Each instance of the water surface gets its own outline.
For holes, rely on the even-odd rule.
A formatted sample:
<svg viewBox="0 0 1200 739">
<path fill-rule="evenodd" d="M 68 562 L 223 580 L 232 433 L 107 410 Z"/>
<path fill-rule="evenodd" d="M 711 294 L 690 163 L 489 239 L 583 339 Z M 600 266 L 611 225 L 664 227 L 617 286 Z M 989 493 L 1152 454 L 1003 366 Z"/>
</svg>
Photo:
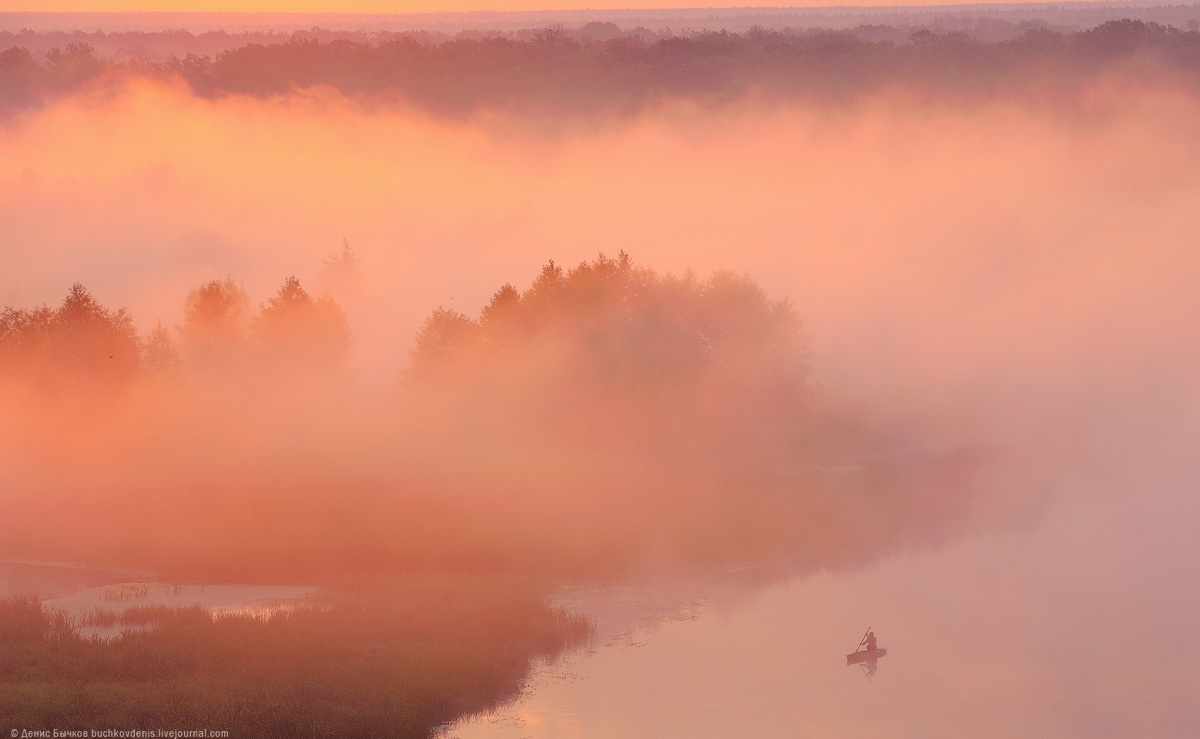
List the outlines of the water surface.
<svg viewBox="0 0 1200 739">
<path fill-rule="evenodd" d="M 593 647 L 537 669 L 524 698 L 494 714 L 472 718 L 446 732 L 461 739 L 539 737 L 848 737 L 1103 737 L 1200 735 L 1200 673 L 1195 664 L 1200 648 L 1196 592 L 1200 563 L 1192 531 L 1197 509 L 1184 477 L 1165 475 L 1154 490 L 1060 499 L 1034 526 L 983 531 L 938 548 L 904 552 L 858 570 L 810 573 L 764 588 L 722 572 L 696 581 L 566 590 L 561 600 L 592 615 L 598 626 Z M 872 677 L 844 660 L 870 625 L 888 651 Z"/>
<path fill-rule="evenodd" d="M 41 598 L 43 605 L 76 617 L 100 609 L 120 613 L 128 608 L 142 606 L 201 607 L 216 615 L 227 613 L 265 617 L 274 612 L 298 606 L 316 593 L 316 588 L 301 586 L 167 581 L 151 573 L 90 567 L 75 564 L 8 559 L 0 561 L 0 596 L 15 594 L 32 594 Z M 86 636 L 114 636 L 129 626 L 84 626 L 79 631 Z"/>
</svg>

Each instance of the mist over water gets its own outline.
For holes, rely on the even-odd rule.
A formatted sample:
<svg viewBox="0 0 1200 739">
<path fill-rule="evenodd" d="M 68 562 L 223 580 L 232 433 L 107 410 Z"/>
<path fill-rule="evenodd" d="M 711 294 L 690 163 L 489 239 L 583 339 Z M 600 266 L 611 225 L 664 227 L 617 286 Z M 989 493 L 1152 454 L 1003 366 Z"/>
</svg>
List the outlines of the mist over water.
<svg viewBox="0 0 1200 739">
<path fill-rule="evenodd" d="M 715 738 L 741 732 L 783 737 L 798 733 L 835 737 L 920 736 L 1070 736 L 1189 735 L 1200 718 L 1190 698 L 1196 688 L 1195 602 L 1180 586 L 1196 577 L 1194 547 L 1179 518 L 1195 510 L 1178 508 L 1178 483 L 1150 476 L 1136 496 L 1058 506 L 1034 527 L 963 537 L 943 547 L 912 551 L 849 571 L 827 572 L 768 587 L 727 574 L 697 583 L 647 586 L 650 592 L 599 590 L 586 599 L 569 591 L 563 598 L 596 619 L 599 635 L 590 652 L 537 668 L 527 698 L 500 711 L 465 720 L 446 733 L 454 737 L 661 736 L 668 733 Z M 870 678 L 844 659 L 865 627 L 873 626 L 887 652 Z"/>
<path fill-rule="evenodd" d="M 1171 732 L 1196 725 L 1195 711 L 1180 710 L 1197 683 L 1182 666 L 1155 677 L 1143 657 L 1161 638 L 1184 666 L 1196 656 L 1194 579 L 1195 445 L 1200 439 L 1200 340 L 1197 334 L 1200 213 L 1200 100 L 1185 86 L 1113 71 L 1062 97 L 1035 91 L 961 100 L 899 86 L 851 101 L 784 100 L 752 94 L 720 106 L 667 97 L 637 113 L 585 115 L 487 109 L 450 120 L 398 102 L 348 97 L 322 86 L 272 96 L 199 98 L 182 84 L 140 80 L 64 96 L 0 124 L 0 306 L 54 306 L 79 281 L 106 307 L 126 307 L 143 336 L 159 322 L 178 338 L 188 292 L 213 279 L 233 278 L 256 313 L 289 275 L 339 303 L 353 336 L 347 373 L 330 377 L 236 373 L 84 404 L 3 395 L 0 504 L 9 518 L 37 523 L 0 539 L 0 555 L 119 564 L 228 577 L 329 577 L 340 568 L 467 569 L 503 568 L 489 557 L 519 541 L 524 555 L 502 565 L 579 574 L 578 562 L 611 564 L 635 549 L 642 565 L 765 559 L 781 550 L 749 545 L 763 529 L 794 545 L 748 598 L 724 613 L 647 629 L 652 666 L 723 700 L 725 684 L 703 682 L 741 661 L 702 645 L 746 639 L 764 661 L 760 632 L 804 658 L 763 668 L 773 686 L 795 682 L 852 711 L 861 685 L 822 685 L 821 659 L 840 660 L 867 614 L 897 648 L 881 665 L 874 716 L 909 708 L 904 721 L 851 726 L 837 735 L 926 734 L 936 701 L 887 680 L 910 667 L 944 696 L 965 673 L 962 705 L 990 710 L 948 717 L 931 735 L 979 726 L 1001 702 L 1027 706 L 1049 735 L 1122 735 L 1087 721 L 1102 695 L 1117 726 Z M 662 417 L 640 400 L 671 395 L 650 382 L 572 408 L 565 436 L 505 414 L 517 407 L 463 394 L 449 406 L 411 400 L 401 380 L 417 330 L 438 306 L 476 318 L 504 282 L 529 291 L 548 260 L 567 267 L 624 251 L 659 275 L 747 273 L 772 301 L 791 300 L 811 350 L 812 425 L 745 445 L 775 463 L 798 437 L 807 444 L 757 486 L 718 457 L 737 435 L 722 414 L 723 386 L 707 377 L 677 391 L 695 414 Z M 644 667 L 601 650 L 592 679 L 612 700 L 593 715 L 553 688 L 536 687 L 528 712 L 549 715 L 541 736 L 661 733 L 696 718 L 665 701 L 652 711 L 612 686 Z M 335 281 L 323 266 L 348 241 L 362 264 L 354 281 Z M 522 393 L 591 388 L 567 370 L 544 388 L 506 364 Z M 970 669 L 946 663 L 965 646 L 1004 677 L 970 684 Z M 763 705 L 749 689 L 715 725 L 731 730 Z M 634 718 L 626 726 L 554 724 L 572 715 Z M 548 343 L 529 361 L 576 370 Z M 777 505 L 789 515 L 769 528 L 748 512 Z M 800 719 L 763 712 L 766 736 Z M 1030 695 L 1039 684 L 1064 692 L 1059 704 Z M 684 681 L 688 655 L 711 660 Z M 792 507 L 792 489 L 811 491 L 813 503 Z M 1029 655 L 1056 648 L 1065 639 L 1060 662 Z M 752 407 L 752 421 L 767 418 L 767 402 Z M 1115 642 L 1112 663 L 1094 651 Z M 1149 706 L 1174 718 L 1148 722 Z"/>
<path fill-rule="evenodd" d="M 977 414 L 978 403 L 998 401 L 997 413 L 1037 404 L 1044 415 L 1073 400 L 1077 413 L 1113 411 L 1126 395 L 1181 384 L 1172 404 L 1187 406 L 1195 342 L 1186 324 L 1195 299 L 1186 287 L 1197 261 L 1189 242 L 1198 217 L 1190 206 L 1197 187 L 1196 102 L 1191 96 L 1126 80 L 1099 83 L 1074 100 L 941 103 L 901 92 L 842 106 L 745 102 L 702 113 L 687 102 L 670 102 L 640 117 L 576 121 L 482 113 L 466 123 L 439 121 L 401 109 L 364 107 L 319 89 L 270 100 L 193 98 L 185 90 L 138 82 L 111 97 L 70 99 L 22 117 L 3 130 L 6 305 L 55 303 L 77 279 L 106 304 L 127 307 L 141 328 L 180 322 L 185 292 L 208 279 L 229 276 L 243 283 L 257 305 L 290 273 L 311 286 L 326 258 L 348 238 L 365 264 L 361 294 L 341 296 L 356 336 L 355 360 L 364 380 L 391 381 L 423 316 L 439 304 L 474 314 L 500 282 L 527 280 L 549 258 L 566 265 L 624 248 L 640 263 L 671 272 L 747 271 L 772 295 L 790 297 L 809 325 L 823 384 L 849 388 L 994 427 L 999 418 Z M 1144 372 L 1162 376 L 1150 384 L 1129 376 Z"/>
</svg>

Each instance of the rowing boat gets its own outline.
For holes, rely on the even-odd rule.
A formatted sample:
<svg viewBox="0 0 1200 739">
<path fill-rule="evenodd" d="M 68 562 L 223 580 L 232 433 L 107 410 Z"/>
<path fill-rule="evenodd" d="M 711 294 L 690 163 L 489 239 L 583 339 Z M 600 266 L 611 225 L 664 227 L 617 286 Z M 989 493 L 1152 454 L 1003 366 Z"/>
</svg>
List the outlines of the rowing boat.
<svg viewBox="0 0 1200 739">
<path fill-rule="evenodd" d="M 859 663 L 875 660 L 888 654 L 886 648 L 860 650 L 847 655 L 847 666 Z"/>
</svg>

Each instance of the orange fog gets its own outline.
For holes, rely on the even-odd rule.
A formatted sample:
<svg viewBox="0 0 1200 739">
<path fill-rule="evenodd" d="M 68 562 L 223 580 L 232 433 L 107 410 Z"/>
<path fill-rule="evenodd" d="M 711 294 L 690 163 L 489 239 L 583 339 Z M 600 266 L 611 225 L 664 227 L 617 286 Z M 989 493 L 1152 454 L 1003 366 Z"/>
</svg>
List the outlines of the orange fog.
<svg viewBox="0 0 1200 739">
<path fill-rule="evenodd" d="M 661 272 L 748 272 L 773 298 L 789 297 L 806 321 L 823 401 L 915 446 L 940 450 L 967 443 L 1083 465 L 1110 465 L 1112 448 L 1145 463 L 1181 460 L 1197 411 L 1196 252 L 1200 103 L 1170 87 L 1109 78 L 1054 106 L 1035 99 L 945 103 L 899 89 L 853 104 L 745 101 L 713 109 L 670 99 L 635 117 L 571 118 L 483 111 L 466 120 L 435 119 L 393 100 L 352 101 L 319 89 L 267 100 L 194 98 L 186 89 L 134 81 L 114 92 L 76 96 L 24 114 L 0 128 L 1 304 L 22 307 L 58 303 L 72 282 L 81 281 L 107 307 L 127 307 L 141 331 L 179 324 L 187 291 L 214 277 L 241 280 L 256 307 L 290 274 L 314 287 L 323 259 L 349 240 L 364 263 L 362 290 L 339 296 L 355 336 L 353 383 L 334 392 L 247 388 L 196 389 L 184 399 L 136 398 L 124 409 L 49 410 L 13 405 L 0 431 L 8 440 L 58 438 L 68 451 L 11 443 L 0 462 L 45 498 L 9 496 L 10 511 L 31 515 L 141 516 L 156 490 L 164 512 L 174 505 L 203 521 L 221 511 L 249 511 L 237 526 L 261 525 L 253 511 L 272 509 L 302 537 L 360 536 L 359 564 L 381 556 L 372 546 L 402 532 L 417 551 L 445 536 L 481 536 L 468 526 L 456 533 L 387 528 L 408 515 L 400 502 L 379 499 L 372 485 L 380 480 L 424 490 L 421 505 L 458 507 L 443 492 L 476 475 L 472 502 L 502 518 L 516 506 L 552 522 L 590 517 L 598 526 L 634 526 L 609 509 L 556 502 L 553 487 L 579 460 L 566 460 L 535 471 L 532 460 L 490 459 L 482 469 L 456 469 L 447 449 L 421 447 L 421 414 L 396 398 L 399 375 L 421 320 L 440 304 L 474 316 L 504 281 L 525 289 L 547 259 L 566 265 L 621 251 Z M 20 537 L 23 555 L 85 556 L 88 549 Z M 1007 489 L 998 496 L 1020 498 L 1039 484 L 1031 473 Z M 37 465 L 37 453 L 73 462 L 49 473 Z M 133 544 L 96 549 L 112 559 L 135 557 Z M 601 426 L 620 407 L 589 410 Z M 174 523 L 162 523 L 164 542 L 183 535 Z M 176 429 L 173 413 L 205 420 Z M 424 473 L 429 457 L 453 472 Z M 304 497 L 323 486 L 343 497 Z"/>
</svg>

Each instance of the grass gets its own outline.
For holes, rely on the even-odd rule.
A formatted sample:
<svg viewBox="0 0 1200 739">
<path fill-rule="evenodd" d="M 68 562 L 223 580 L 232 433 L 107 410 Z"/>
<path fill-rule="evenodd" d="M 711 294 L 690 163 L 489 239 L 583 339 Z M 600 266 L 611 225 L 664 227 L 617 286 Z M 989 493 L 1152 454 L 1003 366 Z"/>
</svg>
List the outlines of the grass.
<svg viewBox="0 0 1200 739">
<path fill-rule="evenodd" d="M 428 575 L 356 583 L 355 593 L 340 589 L 317 603 L 263 617 L 212 614 L 201 608 L 131 608 L 119 614 L 100 610 L 75 619 L 24 595 L 0 599 L 0 713 L 11 728 L 202 728 L 228 730 L 231 737 L 428 737 L 438 726 L 467 714 L 496 706 L 516 696 L 534 658 L 552 656 L 588 637 L 589 625 L 584 618 L 547 605 L 535 583 L 513 579 Z M 84 638 L 77 629 L 82 624 L 154 625 L 150 630 L 128 630 L 113 639 Z"/>
</svg>

